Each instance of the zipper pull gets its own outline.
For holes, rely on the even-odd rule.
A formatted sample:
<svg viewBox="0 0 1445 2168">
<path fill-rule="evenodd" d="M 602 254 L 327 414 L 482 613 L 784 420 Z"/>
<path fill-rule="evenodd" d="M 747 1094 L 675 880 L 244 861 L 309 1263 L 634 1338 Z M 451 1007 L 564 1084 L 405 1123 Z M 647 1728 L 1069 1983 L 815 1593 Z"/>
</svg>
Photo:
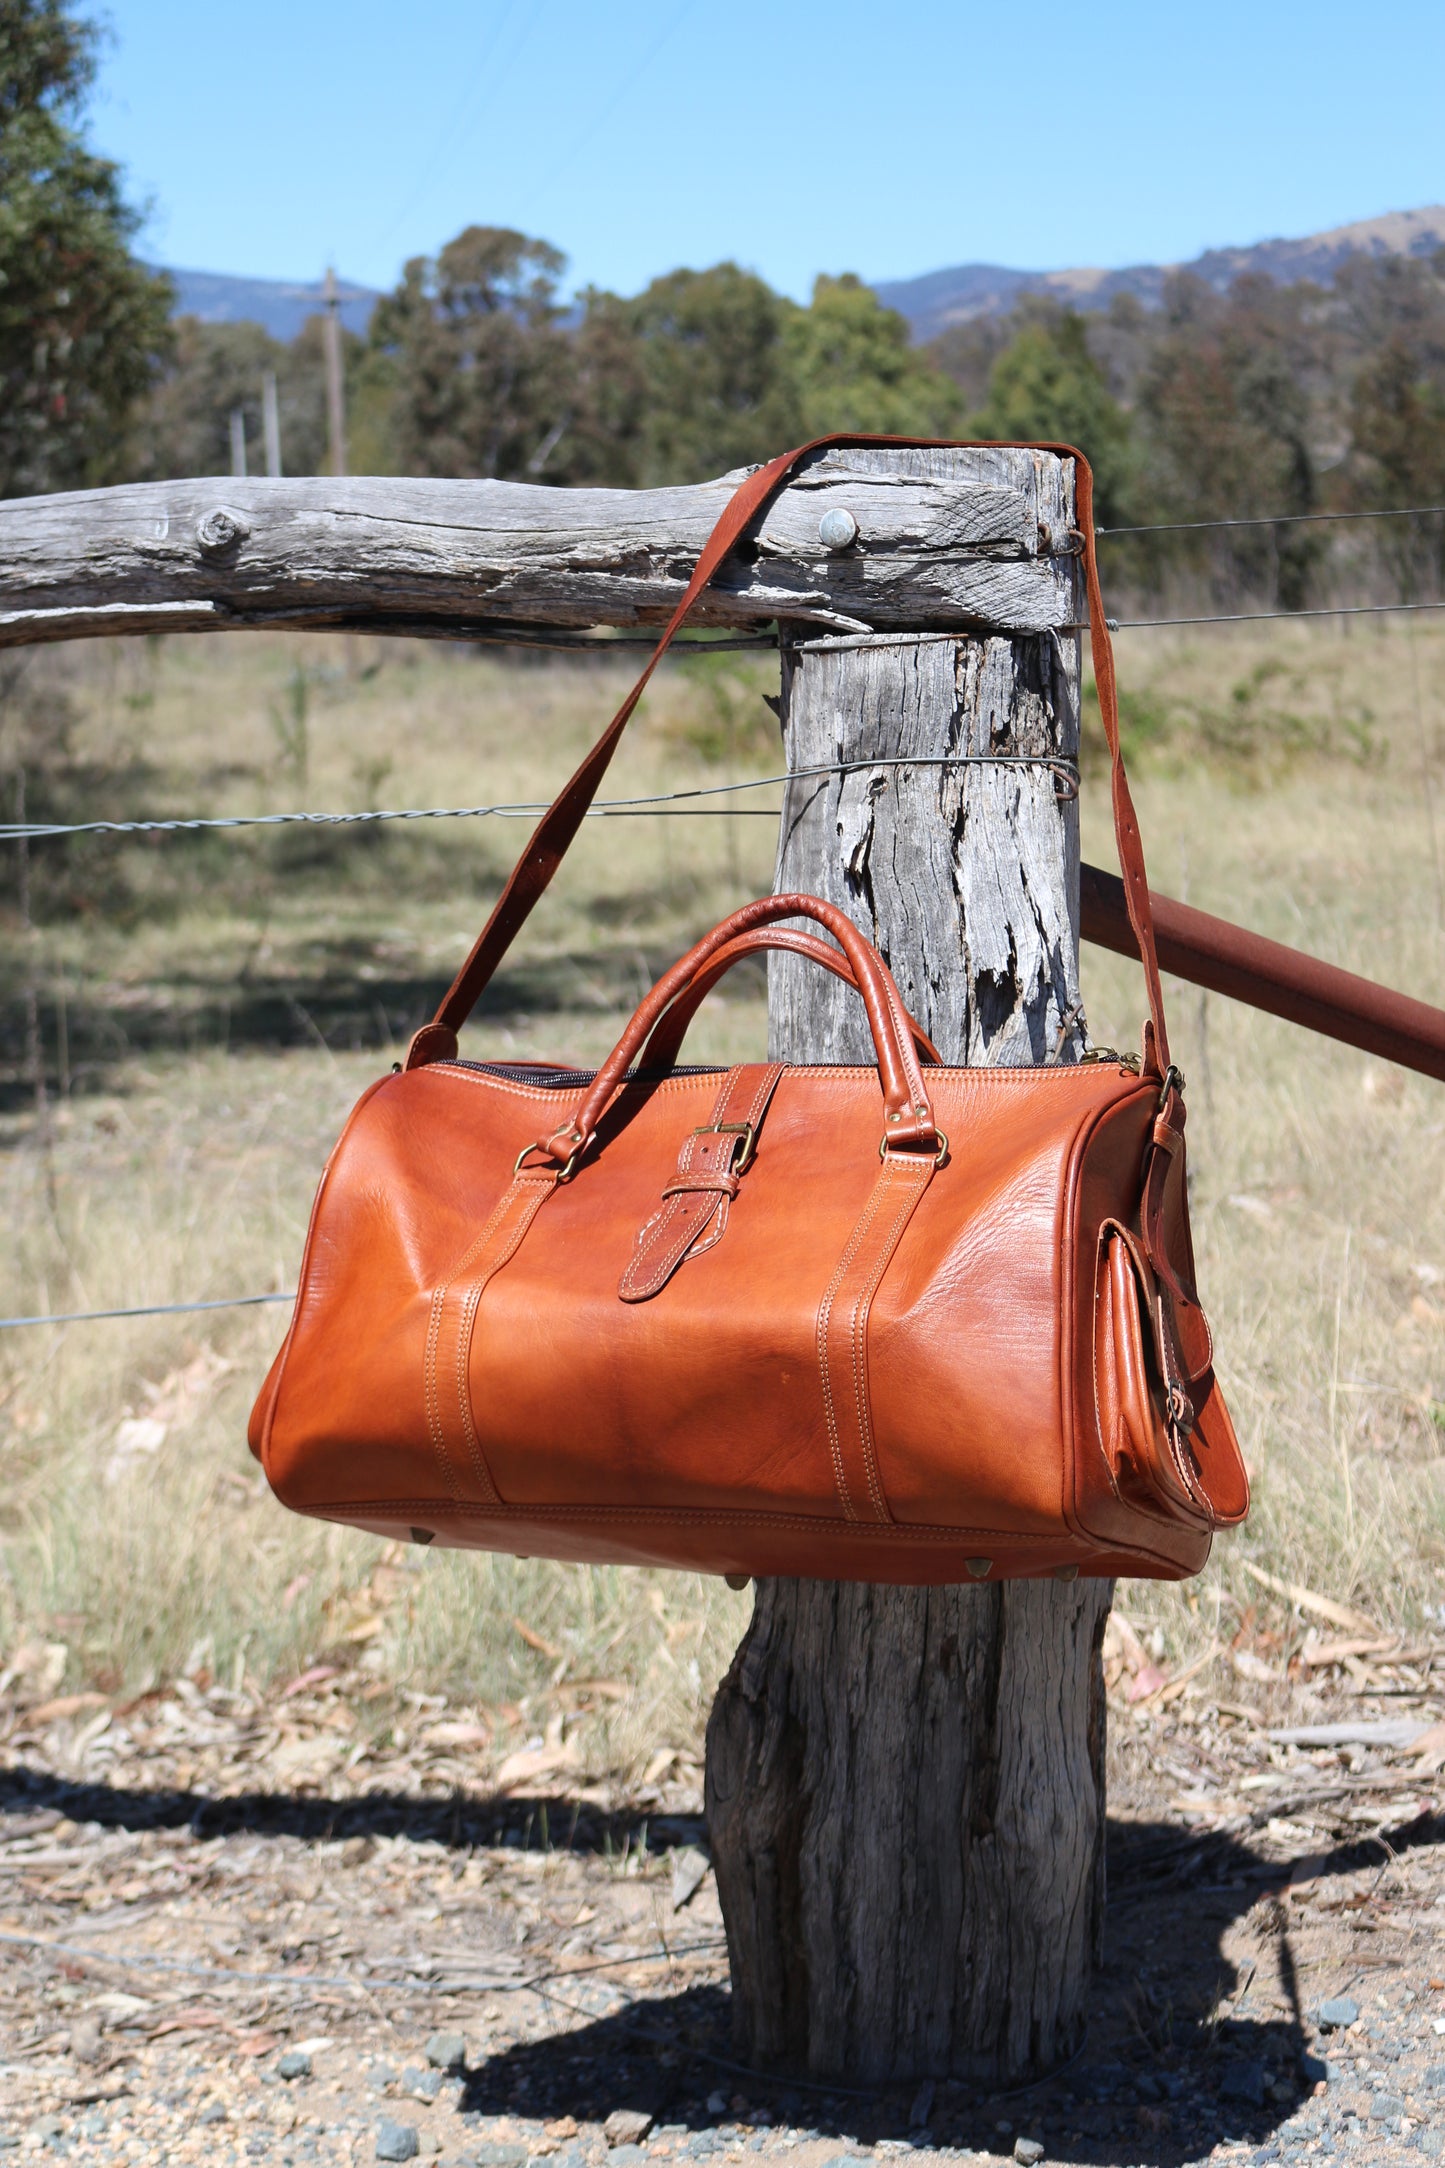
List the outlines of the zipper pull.
<svg viewBox="0 0 1445 2168">
<path fill-rule="evenodd" d="M 1141 1070 L 1141 1056 L 1137 1053 L 1125 1053 L 1109 1047 L 1090 1047 L 1079 1057 L 1079 1065 L 1117 1065 L 1127 1069 L 1137 1076 Z"/>
</svg>

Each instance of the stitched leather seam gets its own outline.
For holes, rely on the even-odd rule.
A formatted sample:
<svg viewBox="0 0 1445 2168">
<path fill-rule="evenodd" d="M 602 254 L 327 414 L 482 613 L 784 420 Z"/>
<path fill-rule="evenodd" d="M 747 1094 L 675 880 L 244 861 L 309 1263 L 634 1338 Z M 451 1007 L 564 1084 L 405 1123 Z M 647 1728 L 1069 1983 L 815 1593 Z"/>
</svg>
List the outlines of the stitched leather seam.
<svg viewBox="0 0 1445 2168">
<path fill-rule="evenodd" d="M 704 1254 L 719 1243 L 725 1234 L 729 1223 L 730 1199 L 726 1194 L 718 1198 L 711 1230 L 705 1226 L 688 1247 L 687 1258 L 694 1259 Z"/>
<path fill-rule="evenodd" d="M 646 1286 L 658 1289 L 691 1248 L 694 1238 L 717 1209 L 717 1201 L 710 1199 L 699 1208 L 681 1197 L 668 1197 L 667 1202 L 667 1217 L 652 1239 L 652 1250 L 662 1236 L 669 1236 L 666 1249 L 652 1267 Z"/>
<path fill-rule="evenodd" d="M 438 1366 L 439 1343 L 445 1312 L 446 1296 L 451 1283 L 449 1279 L 440 1283 L 433 1291 L 423 1361 L 424 1402 L 429 1430 L 442 1477 L 457 1502 L 462 1503 L 462 1493 L 447 1456 L 445 1430 L 441 1411 Z M 470 1249 L 462 1259 L 463 1265 L 471 1253 Z"/>
<path fill-rule="evenodd" d="M 835 1529 L 846 1525 L 826 1515 L 790 1515 L 733 1509 L 566 1506 L 526 1505 L 502 1501 L 496 1509 L 481 1510 L 462 1502 L 462 1510 L 478 1519 L 496 1518 L 526 1522 L 562 1520 L 639 1522 L 649 1525 L 730 1525 L 780 1527 L 802 1532 Z M 941 1544 L 984 1538 L 997 1546 L 1054 1548 L 1062 1543 L 1078 1548 L 1113 1551 L 1138 1548 L 1129 1544 L 1084 1543 L 1050 1529 L 1031 1534 L 978 1527 L 860 1521 L 847 1525 L 849 1534 L 872 1539 L 894 1539 Z M 434 1497 L 308 1503 L 293 1509 L 311 1514 L 352 1519 L 362 1514 L 391 1519 L 434 1510 L 444 1501 Z"/>
<path fill-rule="evenodd" d="M 1216 1526 L 1217 1522 L 1211 1501 L 1185 1460 L 1183 1446 L 1172 1423 L 1165 1423 L 1171 1458 L 1187 1499 Z"/>
<path fill-rule="evenodd" d="M 853 1324 L 855 1385 L 859 1431 L 870 1487 L 880 1519 L 892 1519 L 881 1485 L 871 1421 L 871 1405 L 866 1366 L 866 1330 L 872 1302 L 903 1231 L 932 1174 L 932 1168 L 925 1166 L 923 1180 L 915 1190 L 904 1194 L 889 1232 L 880 1248 L 875 1268 L 863 1296 L 855 1307 Z"/>
<path fill-rule="evenodd" d="M 757 1090 L 745 1120 L 754 1126 L 758 1124 L 772 1094 L 785 1071 L 786 1065 L 774 1063 L 766 1066 L 760 1077 Z"/>
<path fill-rule="evenodd" d="M 1030 1535 L 985 1528 L 960 1527 L 941 1529 L 919 1524 L 858 1522 L 847 1532 L 866 1541 L 906 1541 L 923 1548 L 984 1541 L 995 1553 L 1011 1549 L 1042 1551 L 1046 1557 L 1081 1561 L 1091 1558 L 1149 1558 L 1177 1569 L 1181 1563 L 1178 1551 L 1127 1538 L 1110 1541 L 1046 1532 Z M 730 1525 L 807 1533 L 844 1525 L 827 1518 L 736 1513 L 707 1509 L 696 1510 L 515 1507 L 473 1518 L 528 1524 L 562 1515 L 584 1522 L 604 1522 L 609 1515 L 651 1526 Z M 433 1512 L 440 1501 L 430 1498 L 297 1505 L 293 1510 L 315 1517 L 355 1521 L 362 1515 L 394 1523 Z M 1197 1539 L 1209 1532 L 1173 1523 L 1172 1532 Z"/>
<path fill-rule="evenodd" d="M 515 1183 L 507 1201 L 522 1199 L 522 1208 L 511 1231 L 493 1259 L 474 1282 L 464 1301 L 458 1336 L 456 1366 L 456 1383 L 463 1430 L 476 1475 L 489 1500 L 501 1501 L 476 1429 L 470 1402 L 469 1363 L 471 1344 L 480 1303 L 491 1281 L 516 1253 L 538 1210 L 555 1185 L 523 1177 Z M 537 1188 L 540 1193 L 527 1200 L 526 1188 Z"/>
<path fill-rule="evenodd" d="M 424 1355 L 424 1396 L 433 1443 L 445 1482 L 459 1505 L 464 1502 L 459 1479 L 452 1468 L 447 1450 L 446 1430 L 442 1412 L 438 1356 L 447 1296 L 460 1277 L 483 1251 L 499 1221 L 505 1213 L 517 1187 L 515 1179 L 499 1200 L 480 1233 L 474 1238 L 450 1272 L 433 1293 L 428 1335 Z"/>
<path fill-rule="evenodd" d="M 719 1200 L 715 1194 L 691 1192 L 690 1197 L 700 1201 L 686 1201 L 678 1196 L 669 1197 L 668 1202 L 674 1213 L 671 1242 L 667 1251 L 655 1262 L 652 1272 L 640 1291 L 650 1294 L 659 1291 L 677 1267 L 691 1252 L 695 1243 L 717 1211 Z"/>
<path fill-rule="evenodd" d="M 468 1360 L 477 1311 L 490 1274 L 473 1283 L 463 1304 L 457 1342 L 456 1386 L 464 1434 L 474 1469 L 489 1502 L 501 1502 L 486 1462 L 476 1430 L 470 1404 L 468 1372 Z"/>
<path fill-rule="evenodd" d="M 666 1196 L 662 1209 L 638 1232 L 636 1252 L 619 1284 L 619 1294 L 634 1293 L 649 1295 L 657 1292 L 681 1260 L 715 1244 L 726 1225 L 728 1197 L 715 1198 L 692 1234 L 685 1225 L 680 1236 L 674 1235 L 672 1259 L 666 1271 L 655 1270 L 651 1279 L 640 1282 L 635 1278 L 639 1268 L 653 1252 L 656 1242 L 681 1215 L 692 1214 L 692 1208 L 676 1195 Z M 709 1218 L 716 1216 L 720 1223 L 712 1235 L 702 1239 Z"/>
<path fill-rule="evenodd" d="M 831 1379 L 828 1341 L 834 1304 L 877 1209 L 883 1185 L 881 1177 L 875 1184 L 863 1213 L 850 1238 L 820 1305 L 816 1328 L 817 1351 L 820 1368 L 825 1416 L 837 1490 L 847 1518 L 854 1522 L 860 1518 L 850 1496 Z"/>
<path fill-rule="evenodd" d="M 447 1452 L 445 1427 L 442 1413 L 439 1373 L 439 1350 L 447 1296 L 451 1286 L 481 1248 L 503 1204 L 499 1204 L 483 1231 L 468 1247 L 452 1272 L 433 1292 L 423 1367 L 424 1398 L 431 1437 L 443 1479 L 458 1504 L 464 1503 L 462 1489 Z"/>
<path fill-rule="evenodd" d="M 444 1283 L 433 1292 L 423 1367 L 424 1398 L 429 1430 L 442 1479 L 457 1505 L 462 1503 L 461 1491 L 448 1461 L 440 1407 L 437 1374 L 437 1353 L 447 1289 Z"/>
<path fill-rule="evenodd" d="M 695 1213 L 678 1197 L 668 1197 L 660 1214 L 650 1224 L 656 1229 L 645 1249 L 640 1245 L 624 1272 L 618 1293 L 649 1295 L 659 1289 L 686 1252 L 695 1233 L 702 1230 L 693 1224 Z M 688 1137 L 679 1156 L 678 1173 L 684 1175 L 689 1172 L 698 1141 L 694 1135 Z M 658 1247 L 664 1242 L 668 1245 L 658 1256 Z"/>
<path fill-rule="evenodd" d="M 861 1358 L 861 1344 L 866 1334 L 866 1308 L 877 1280 L 876 1273 L 854 1299 L 848 1329 L 851 1346 L 851 1368 L 854 1399 L 854 1417 L 867 1485 L 878 1520 L 891 1520 L 877 1477 L 870 1422 L 866 1368 Z M 886 1262 L 893 1229 L 881 1244 L 878 1273 Z M 879 1187 L 886 1181 L 890 1187 L 894 1179 L 891 1169 L 885 1168 Z"/>
<path fill-rule="evenodd" d="M 912 1085 L 907 1075 L 906 1063 L 910 1060 L 918 1067 L 919 1061 L 910 1026 L 906 1023 L 902 1014 L 901 997 L 895 998 L 894 988 L 885 984 L 885 1001 L 899 1041 L 904 1064 L 904 1081 L 908 1090 L 911 1104 L 917 1103 L 913 1098 Z M 928 1095 L 924 1087 L 918 1097 L 928 1104 Z"/>
<path fill-rule="evenodd" d="M 1098 1315 L 1102 1288 L 1107 1278 L 1108 1249 L 1104 1236 L 1111 1227 L 1117 1227 L 1117 1222 L 1106 1220 L 1101 1223 L 1095 1271 L 1094 1305 L 1091 1319 L 1092 1327 L 1091 1368 L 1097 1441 L 1111 1492 L 1119 1503 L 1123 1502 L 1106 1442 L 1100 1389 Z"/>
<path fill-rule="evenodd" d="M 852 1324 L 854 1389 L 857 1403 L 856 1417 L 868 1483 L 878 1518 L 886 1521 L 892 1518 L 881 1484 L 871 1423 L 871 1411 L 866 1362 L 866 1331 L 871 1304 L 904 1229 L 933 1173 L 925 1160 L 923 1181 L 903 1195 L 892 1223 L 878 1251 L 876 1262 L 866 1287 L 854 1305 Z M 884 1172 L 890 1181 L 897 1179 L 888 1168 Z"/>
</svg>

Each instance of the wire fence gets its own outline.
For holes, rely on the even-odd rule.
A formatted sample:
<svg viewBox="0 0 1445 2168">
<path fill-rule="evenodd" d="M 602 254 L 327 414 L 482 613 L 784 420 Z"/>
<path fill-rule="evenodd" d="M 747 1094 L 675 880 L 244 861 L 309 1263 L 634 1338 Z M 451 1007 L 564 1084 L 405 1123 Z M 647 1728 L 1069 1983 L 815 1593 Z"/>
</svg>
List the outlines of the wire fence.
<svg viewBox="0 0 1445 2168">
<path fill-rule="evenodd" d="M 0 841 L 28 842 L 84 834 L 124 835 L 234 829 L 283 825 L 355 826 L 369 823 L 495 817 L 536 819 L 548 809 L 549 800 L 474 806 L 374 810 L 336 813 L 313 811 L 64 823 L 0 823 Z M 901 756 L 808 765 L 783 773 L 603 802 L 590 808 L 586 818 L 647 816 L 681 801 L 738 794 L 807 780 L 881 769 L 951 768 L 975 766 L 1040 767 L 1052 771 L 1068 797 L 1077 793 L 1079 774 L 1076 762 L 1055 755 L 961 752 L 938 756 Z M 760 808 L 698 808 L 698 813 L 748 814 L 777 819 L 783 808 L 772 806 Z"/>
<path fill-rule="evenodd" d="M 1445 518 L 1445 504 L 1362 509 L 1313 509 L 1288 512 L 1166 521 L 1096 528 L 1100 541 L 1255 533 L 1277 545 L 1281 530 L 1304 527 L 1351 528 L 1364 524 L 1406 521 L 1418 523 Z M 1348 617 L 1445 608 L 1438 592 L 1433 599 L 1414 599 L 1408 588 L 1400 592 L 1406 573 L 1397 551 L 1375 565 L 1396 587 L 1398 599 L 1390 601 L 1324 603 L 1307 606 L 1301 601 L 1287 608 L 1235 609 L 1109 621 L 1112 629 L 1142 629 L 1162 626 L 1223 625 L 1271 619 Z M 1408 576 L 1416 597 L 1422 585 L 1438 587 L 1445 570 L 1445 534 L 1443 530 L 1428 559 L 1419 555 L 1419 539 L 1403 544 L 1414 560 Z M 1315 593 L 1319 591 L 1321 559 L 1308 574 Z M 1357 578 L 1362 568 L 1357 552 L 1345 568 Z M 1275 586 L 1278 593 L 1278 556 L 1276 551 Z"/>
<path fill-rule="evenodd" d="M 884 768 L 1046 767 L 1062 797 L 1078 794 L 1077 764 L 1055 756 L 966 753 L 820 764 L 783 773 L 605 801 L 590 808 L 587 818 L 752 817 L 777 820 L 785 809 L 777 805 L 700 805 L 702 799 L 733 798 L 766 788 Z M 203 815 L 72 822 L 16 821 L 0 823 L 0 842 L 29 843 L 84 835 L 129 836 L 294 827 L 357 828 L 378 824 L 490 818 L 535 820 L 547 809 L 544 800 L 466 806 Z M 1441 611 L 1445 600 L 1351 604 L 1105 620 L 1112 631 Z M 210 1299 L 0 1317 L 0 1331 L 191 1314 L 294 1302 L 294 1291 L 276 1291 Z M 1445 506 L 1433 505 L 1365 511 L 1327 511 L 1099 528 L 1100 539 L 1305 524 L 1445 516 Z M 655 645 L 650 637 L 505 634 L 495 635 L 495 644 L 544 647 L 556 652 L 607 652 Z M 673 654 L 767 652 L 780 646 L 776 630 L 734 639 L 699 638 L 676 644 Z"/>
<path fill-rule="evenodd" d="M 1250 622 L 1266 620 L 1291 621 L 1327 618 L 1445 611 L 1445 597 L 1439 600 L 1343 605 L 1322 605 L 1289 610 L 1271 609 L 1223 613 L 1199 614 L 1124 620 L 1106 619 L 1110 631 Z"/>
<path fill-rule="evenodd" d="M 214 1299 L 57 1313 L 43 1312 L 30 1315 L 0 1318 L 0 1330 L 183 1314 L 295 1301 L 294 1291 L 264 1293 Z"/>
<path fill-rule="evenodd" d="M 1307 523 L 1321 524 L 1431 517 L 1445 514 L 1445 504 L 1364 510 L 1321 510 L 1265 515 L 1254 515 L 1206 520 L 1165 522 L 1113 527 L 1098 526 L 1095 533 L 1100 537 L 1134 536 L 1161 533 L 1194 532 L 1228 529 L 1273 527 Z"/>
</svg>

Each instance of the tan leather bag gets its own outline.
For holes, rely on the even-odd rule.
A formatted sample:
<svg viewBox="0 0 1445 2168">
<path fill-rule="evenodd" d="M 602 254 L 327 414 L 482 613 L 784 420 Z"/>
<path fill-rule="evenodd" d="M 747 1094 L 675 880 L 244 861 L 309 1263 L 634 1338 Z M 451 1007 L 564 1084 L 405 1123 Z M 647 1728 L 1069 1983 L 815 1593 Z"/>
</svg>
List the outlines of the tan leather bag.
<svg viewBox="0 0 1445 2168">
<path fill-rule="evenodd" d="M 1097 686 L 1111 751 L 1117 845 L 1151 1007 L 1140 1074 L 1121 1061 L 1013 1070 L 946 1067 L 905 1010 L 885 961 L 842 913 L 807 895 L 773 896 L 732 914 L 658 982 L 597 1074 L 459 1060 L 456 1033 L 575 834 L 649 675 L 698 594 L 809 445 L 751 475 L 730 501 L 640 682 L 542 822 L 436 1018 L 414 1038 L 405 1066 L 365 1092 L 331 1157 L 313 1209 L 292 1324 L 253 1410 L 250 1440 L 278 1497 L 294 1510 L 413 1540 L 578 1560 L 647 1562 L 713 1571 L 928 1583 L 1076 1572 L 1181 1577 L 1204 1564 L 1213 1528 L 1244 1518 L 1249 1489 L 1194 1287 L 1184 1170 L 1182 1078 L 1170 1064 L 1142 852 L 1119 751 L 1112 655 L 1099 597 L 1087 462 L 1075 456 Z M 806 1067 L 764 1062 L 700 1071 L 673 1065 L 691 1012 L 722 971 L 758 946 L 788 946 L 850 980 L 867 1008 L 877 1067 Z M 837 944 L 778 923 L 809 918 Z"/>
</svg>

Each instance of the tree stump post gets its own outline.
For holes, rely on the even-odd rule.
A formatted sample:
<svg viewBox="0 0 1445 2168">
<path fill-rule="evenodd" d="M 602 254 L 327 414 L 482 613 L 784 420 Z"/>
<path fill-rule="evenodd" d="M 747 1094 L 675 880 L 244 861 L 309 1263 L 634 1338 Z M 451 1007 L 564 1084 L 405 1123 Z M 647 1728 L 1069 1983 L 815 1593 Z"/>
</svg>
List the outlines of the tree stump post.
<svg viewBox="0 0 1445 2168">
<path fill-rule="evenodd" d="M 1079 1579 L 924 1590 L 775 1579 L 758 1583 L 753 1618 L 713 1707 L 707 1738 L 707 1815 L 730 1955 L 736 2047 L 747 2063 L 853 2082 L 953 2077 L 997 2086 L 1029 2080 L 1068 2058 L 1080 2044 L 1104 1907 L 1104 1703 L 1099 1651 L 1113 1584 Z M 880 763 L 788 784 L 776 887 L 811 891 L 842 907 L 884 951 L 906 1001 L 949 1061 L 1012 1065 L 1076 1059 L 1083 1043 L 1078 980 L 1078 807 L 1045 764 L 927 765 L 958 753 L 1077 756 L 1081 593 L 1064 583 L 1056 629 L 828 638 L 799 626 L 785 642 L 781 715 L 789 773 L 845 762 Z M 775 1059 L 862 1063 L 874 1057 L 860 1003 L 832 977 L 784 954 L 770 958 L 770 1050 Z M 1008 486 L 1029 498 L 1044 548 L 1073 524 L 1073 464 L 1046 453 L 848 451 L 848 467 Z"/>
</svg>

